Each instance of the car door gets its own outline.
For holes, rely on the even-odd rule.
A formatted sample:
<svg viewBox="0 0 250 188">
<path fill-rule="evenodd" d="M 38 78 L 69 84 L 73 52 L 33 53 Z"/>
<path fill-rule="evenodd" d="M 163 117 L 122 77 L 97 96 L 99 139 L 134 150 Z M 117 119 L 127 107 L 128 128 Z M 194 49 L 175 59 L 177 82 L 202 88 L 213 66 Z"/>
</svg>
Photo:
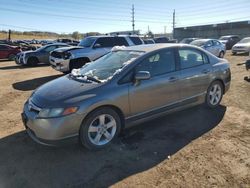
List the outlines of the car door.
<svg viewBox="0 0 250 188">
<path fill-rule="evenodd" d="M 51 52 L 57 48 L 57 45 L 52 45 L 47 47 L 39 54 L 39 58 L 40 62 L 49 64 L 49 58 L 50 52 Z"/>
<path fill-rule="evenodd" d="M 93 45 L 93 49 L 91 53 L 91 59 L 96 59 L 100 57 L 109 52 L 110 52 L 111 49 L 114 45 L 113 37 L 101 37 L 97 39 Z"/>
<path fill-rule="evenodd" d="M 216 55 L 216 48 L 212 40 L 210 40 L 206 42 L 205 47 L 206 50 L 215 55 Z"/>
<path fill-rule="evenodd" d="M 216 40 L 211 41 L 213 42 L 214 48 L 214 55 L 218 57 L 223 47 L 222 44 L 223 46 L 223 44 Z"/>
<path fill-rule="evenodd" d="M 164 49 L 153 54 L 146 58 L 139 64 L 134 68 L 135 74 L 139 71 L 148 71 L 152 77 L 150 79 L 141 81 L 139 84 L 131 84 L 129 87 L 129 99 L 131 114 L 132 116 L 140 114 L 144 114 L 146 112 L 153 111 L 157 109 L 162 109 L 162 108 L 175 103 L 180 99 L 180 94 L 179 71 L 176 70 L 176 64 L 175 53 L 174 49 Z"/>
<path fill-rule="evenodd" d="M 206 93 L 208 87 L 212 79 L 212 67 L 209 63 L 209 60 L 206 54 L 200 50 L 186 47 L 182 47 L 184 48 L 179 48 L 178 52 L 179 56 L 180 68 L 181 95 L 181 99 L 184 100 L 195 98 L 198 96 L 204 95 L 204 93 Z"/>
<path fill-rule="evenodd" d="M 0 45 L 0 57 L 1 59 L 8 58 L 8 57 L 10 50 L 7 46 L 3 45 Z"/>
</svg>

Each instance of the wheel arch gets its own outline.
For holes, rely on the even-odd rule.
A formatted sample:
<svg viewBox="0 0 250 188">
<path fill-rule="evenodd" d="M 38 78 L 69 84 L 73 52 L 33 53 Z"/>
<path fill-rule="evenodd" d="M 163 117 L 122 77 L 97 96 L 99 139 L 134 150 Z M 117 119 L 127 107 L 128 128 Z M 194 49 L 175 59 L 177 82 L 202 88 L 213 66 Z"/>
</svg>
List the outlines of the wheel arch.
<svg viewBox="0 0 250 188">
<path fill-rule="evenodd" d="M 223 88 L 222 87 L 223 91 L 223 94 L 225 94 L 225 85 L 224 81 L 220 78 L 217 78 L 213 80 L 210 84 L 210 86 L 213 82 L 217 81 L 221 83 Z"/>
<path fill-rule="evenodd" d="M 110 108 L 114 110 L 119 116 L 121 121 L 121 130 L 125 128 L 125 118 L 124 114 L 120 108 L 114 105 L 108 104 L 106 105 L 102 105 L 95 108 L 88 112 L 84 118 L 83 118 L 82 122 L 93 112 L 99 109 L 104 108 Z"/>
</svg>

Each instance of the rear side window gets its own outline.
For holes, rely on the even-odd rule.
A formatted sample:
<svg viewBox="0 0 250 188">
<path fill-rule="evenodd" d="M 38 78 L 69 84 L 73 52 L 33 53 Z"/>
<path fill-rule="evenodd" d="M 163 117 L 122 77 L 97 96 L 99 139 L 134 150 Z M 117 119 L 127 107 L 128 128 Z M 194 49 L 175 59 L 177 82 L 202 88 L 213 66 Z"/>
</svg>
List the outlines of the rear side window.
<svg viewBox="0 0 250 188">
<path fill-rule="evenodd" d="M 141 71 L 149 71 L 152 77 L 155 76 L 160 75 L 171 72 L 175 71 L 175 59 L 174 50 L 170 49 L 166 50 L 163 50 L 143 60 L 136 68 L 136 72 Z"/>
<path fill-rule="evenodd" d="M 100 44 L 101 47 L 113 47 L 114 45 L 113 41 L 111 37 L 104 37 L 102 38 L 98 38 L 95 44 Z"/>
<path fill-rule="evenodd" d="M 132 42 L 136 45 L 138 45 L 142 44 L 142 42 L 140 38 L 138 37 L 129 37 Z"/>
<path fill-rule="evenodd" d="M 179 51 L 180 63 L 181 69 L 184 69 L 194 67 L 201 65 L 205 64 L 204 63 L 203 56 L 204 56 L 200 51 L 191 49 L 180 49 Z M 206 60 L 207 61 L 208 61 L 207 57 Z"/>
<path fill-rule="evenodd" d="M 123 37 L 115 37 L 114 40 L 114 45 L 117 46 L 128 46 L 128 44 L 125 38 Z"/>
</svg>

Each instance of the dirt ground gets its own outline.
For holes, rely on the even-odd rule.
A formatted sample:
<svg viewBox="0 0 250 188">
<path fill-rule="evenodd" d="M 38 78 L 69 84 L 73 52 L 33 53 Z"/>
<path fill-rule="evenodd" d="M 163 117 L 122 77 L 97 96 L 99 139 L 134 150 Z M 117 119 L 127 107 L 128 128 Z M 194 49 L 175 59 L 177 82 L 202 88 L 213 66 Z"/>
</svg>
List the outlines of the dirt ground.
<svg viewBox="0 0 250 188">
<path fill-rule="evenodd" d="M 34 89 L 46 82 L 62 75 L 48 66 L 43 66 L 32 68 L 17 67 L 13 61 L 0 61 L 0 188 L 11 187 L 22 187 L 26 188 L 33 187 L 78 187 L 186 187 L 250 187 L 250 82 L 244 81 L 243 77 L 249 75 L 244 66 L 236 65 L 244 62 L 249 56 L 232 56 L 229 51 L 225 57 L 231 62 L 232 80 L 230 91 L 224 96 L 221 106 L 213 110 L 209 110 L 203 106 L 199 106 L 163 117 L 143 124 L 128 130 L 116 142 L 106 149 L 101 151 L 91 152 L 74 143 L 58 147 L 47 147 L 34 143 L 28 136 L 24 130 L 20 115 L 24 103 Z"/>
</svg>

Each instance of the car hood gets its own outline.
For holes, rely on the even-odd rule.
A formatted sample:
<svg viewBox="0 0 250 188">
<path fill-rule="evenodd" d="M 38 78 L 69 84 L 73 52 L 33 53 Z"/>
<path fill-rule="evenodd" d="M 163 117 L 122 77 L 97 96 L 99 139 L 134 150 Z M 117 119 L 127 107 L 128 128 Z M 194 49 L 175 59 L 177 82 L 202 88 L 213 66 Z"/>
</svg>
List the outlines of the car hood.
<svg viewBox="0 0 250 188">
<path fill-rule="evenodd" d="M 53 51 L 60 52 L 65 52 L 73 50 L 83 49 L 85 47 L 77 46 L 72 46 L 68 47 L 64 47 L 56 49 Z"/>
<path fill-rule="evenodd" d="M 238 43 L 233 46 L 235 47 L 250 47 L 250 43 Z"/>
<path fill-rule="evenodd" d="M 72 103 L 76 103 L 84 100 L 91 97 L 95 96 L 96 95 L 91 93 L 91 90 L 102 85 L 102 83 L 98 83 L 92 82 L 91 83 L 84 81 L 79 81 L 72 78 L 68 75 L 61 77 L 51 81 L 43 85 L 33 92 L 31 99 L 33 103 L 42 108 L 49 108 L 62 107 L 70 105 L 72 105 Z"/>
</svg>

